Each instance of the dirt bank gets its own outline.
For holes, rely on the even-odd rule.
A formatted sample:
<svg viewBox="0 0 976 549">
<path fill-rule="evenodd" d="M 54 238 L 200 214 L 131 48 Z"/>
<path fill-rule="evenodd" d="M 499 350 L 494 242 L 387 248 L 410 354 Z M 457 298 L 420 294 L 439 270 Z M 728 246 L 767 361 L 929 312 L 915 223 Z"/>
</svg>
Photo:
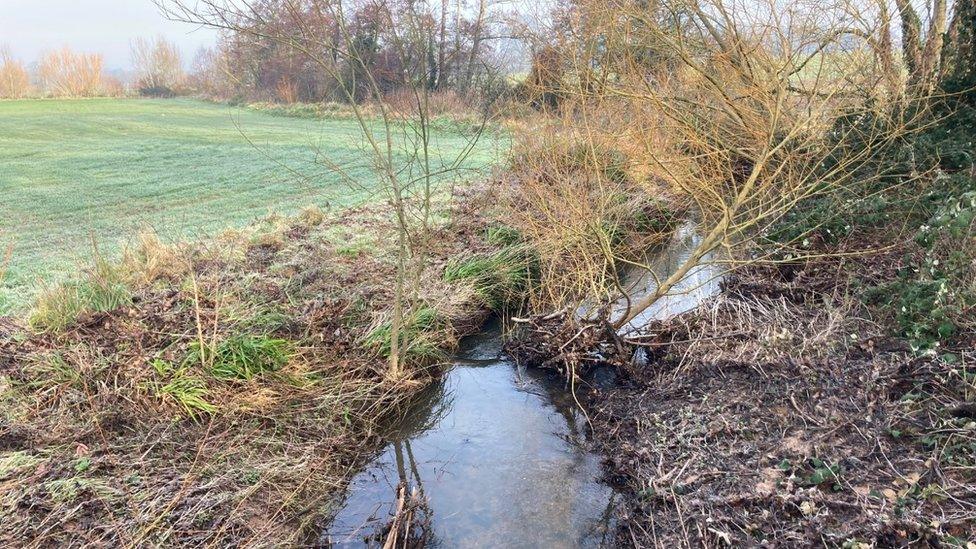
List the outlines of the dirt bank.
<svg viewBox="0 0 976 549">
<path fill-rule="evenodd" d="M 850 294 L 846 285 L 853 275 L 894 267 L 902 259 L 893 253 L 850 261 L 830 259 L 743 270 L 724 284 L 723 293 L 692 312 L 649 327 L 639 362 L 621 367 L 626 379 L 620 387 L 606 390 L 589 389 L 585 399 L 596 439 L 605 454 L 608 474 L 628 495 L 619 512 L 618 543 L 623 546 L 776 546 L 892 547 L 914 545 L 971 547 L 976 540 L 976 416 L 973 406 L 975 359 L 971 333 L 956 348 L 920 357 L 904 341 L 891 337 Z"/>
</svg>

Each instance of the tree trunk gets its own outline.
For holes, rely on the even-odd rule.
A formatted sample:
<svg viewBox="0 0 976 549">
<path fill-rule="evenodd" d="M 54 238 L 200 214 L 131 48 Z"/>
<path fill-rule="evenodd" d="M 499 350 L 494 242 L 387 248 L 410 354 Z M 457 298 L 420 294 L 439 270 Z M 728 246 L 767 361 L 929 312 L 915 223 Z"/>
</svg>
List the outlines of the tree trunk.
<svg viewBox="0 0 976 549">
<path fill-rule="evenodd" d="M 446 66 L 447 30 L 448 4 L 449 0 L 442 0 L 441 7 L 441 15 L 439 25 L 439 32 L 437 58 L 438 73 L 435 88 L 440 89 L 444 86 L 446 73 Z"/>
<path fill-rule="evenodd" d="M 904 59 L 909 75 L 909 81 L 916 82 L 922 64 L 921 27 L 921 19 L 909 0 L 895 0 L 898 8 L 902 27 L 902 47 Z"/>
<path fill-rule="evenodd" d="M 976 0 L 957 0 L 955 4 L 955 12 L 947 33 L 941 68 L 941 86 L 946 92 L 953 93 L 969 92 L 973 96 L 973 88 L 976 88 Z"/>
<path fill-rule="evenodd" d="M 946 28 L 946 0 L 933 0 L 931 19 L 922 54 L 920 73 L 920 81 L 923 85 L 923 93 L 930 92 L 938 75 L 940 60 L 943 49 L 944 39 Z"/>
</svg>

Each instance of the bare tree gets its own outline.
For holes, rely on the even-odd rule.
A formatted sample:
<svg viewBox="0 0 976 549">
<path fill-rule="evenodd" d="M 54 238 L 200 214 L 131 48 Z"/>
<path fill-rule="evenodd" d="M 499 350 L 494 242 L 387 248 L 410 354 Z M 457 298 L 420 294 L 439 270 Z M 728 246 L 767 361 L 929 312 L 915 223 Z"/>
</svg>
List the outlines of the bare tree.
<svg viewBox="0 0 976 549">
<path fill-rule="evenodd" d="M 46 93 L 56 97 L 91 97 L 100 95 L 103 91 L 103 60 L 101 55 L 76 53 L 68 48 L 64 48 L 43 54 L 39 64 L 38 76 Z"/>
<path fill-rule="evenodd" d="M 228 2 L 213 0 L 200 3 L 177 0 L 159 0 L 159 5 L 170 17 L 256 38 L 293 49 L 307 58 L 317 69 L 338 83 L 339 90 L 348 102 L 361 131 L 370 165 L 395 222 L 396 270 L 394 293 L 389 317 L 378 319 L 389 327 L 389 376 L 394 379 L 404 375 L 411 342 L 405 339 L 406 327 L 422 309 L 421 278 L 425 272 L 431 232 L 433 199 L 441 184 L 461 172 L 488 119 L 484 118 L 477 128 L 462 135 L 466 142 L 461 151 L 449 158 L 442 158 L 435 152 L 430 90 L 431 75 L 428 60 L 436 54 L 437 26 L 430 23 L 436 19 L 420 2 L 401 10 L 399 4 L 383 1 L 281 0 L 273 14 L 259 5 L 261 0 Z M 386 89 L 381 79 L 395 78 L 412 99 L 407 108 L 393 108 L 384 101 Z M 383 75 L 374 70 L 378 51 L 382 45 L 399 74 Z M 328 160 L 326 151 L 325 163 L 353 186 L 374 187 L 371 183 L 356 180 L 344 166 Z M 328 20 L 335 32 L 321 33 L 315 24 Z M 287 17 L 288 25 L 274 24 L 277 16 Z M 385 29 L 380 43 L 379 28 Z"/>
<path fill-rule="evenodd" d="M 743 253 L 747 246 L 805 200 L 850 184 L 887 144 L 904 137 L 911 123 L 899 118 L 902 110 L 879 107 L 871 44 L 852 39 L 845 3 L 787 10 L 773 2 L 735 3 L 718 0 L 649 3 L 638 0 L 576 1 L 558 16 L 551 35 L 545 78 L 536 78 L 559 102 L 561 116 L 551 125 L 555 141 L 569 137 L 568 152 L 554 161 L 588 165 L 585 188 L 579 178 L 551 177 L 549 168 L 531 170 L 517 185 L 517 216 L 543 244 L 545 264 L 563 261 L 571 267 L 553 271 L 555 290 L 550 289 L 548 299 L 570 310 L 582 300 L 624 301 L 626 307 L 610 320 L 620 330 L 666 295 L 707 258 L 718 253 L 726 270 L 768 259 L 797 243 L 787 243 L 759 258 Z M 700 243 L 674 271 L 663 276 L 646 295 L 630 296 L 617 275 L 624 266 L 654 274 L 652 266 L 621 253 L 611 243 L 621 208 L 633 206 L 617 197 L 669 197 L 685 206 L 701 235 Z M 846 117 L 874 122 L 860 125 L 837 124 Z M 548 130 L 544 127 L 526 138 L 532 140 Z"/>
<path fill-rule="evenodd" d="M 14 59 L 7 47 L 0 47 L 0 98 L 11 98 L 13 99 L 25 97 L 30 93 L 30 80 L 28 72 L 21 62 Z"/>
</svg>

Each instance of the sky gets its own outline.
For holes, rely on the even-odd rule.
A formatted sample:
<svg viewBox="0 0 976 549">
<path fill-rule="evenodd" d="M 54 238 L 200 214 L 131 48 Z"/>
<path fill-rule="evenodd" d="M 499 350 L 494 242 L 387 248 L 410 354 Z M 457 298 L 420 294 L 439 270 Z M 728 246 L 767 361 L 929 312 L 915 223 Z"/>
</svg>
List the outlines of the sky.
<svg viewBox="0 0 976 549">
<path fill-rule="evenodd" d="M 178 45 L 183 51 L 185 62 L 189 64 L 199 47 L 214 45 L 217 35 L 215 31 L 166 20 L 151 0 L 0 0 L 0 47 L 7 46 L 16 58 L 28 64 L 37 60 L 43 52 L 65 46 L 88 53 L 100 53 L 104 56 L 106 69 L 131 69 L 130 43 L 134 38 L 162 35 Z"/>
</svg>

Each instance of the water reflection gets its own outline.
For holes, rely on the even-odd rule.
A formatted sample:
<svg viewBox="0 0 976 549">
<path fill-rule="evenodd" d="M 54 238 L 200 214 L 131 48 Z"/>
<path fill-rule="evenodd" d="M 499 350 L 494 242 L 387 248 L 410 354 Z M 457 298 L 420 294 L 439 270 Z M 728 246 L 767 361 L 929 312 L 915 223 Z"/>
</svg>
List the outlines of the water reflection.
<svg viewBox="0 0 976 549">
<path fill-rule="evenodd" d="M 583 449 L 583 422 L 575 403 L 559 381 L 544 372 L 521 370 L 500 356 L 501 343 L 498 330 L 470 341 L 458 364 L 446 377 L 439 391 L 443 399 L 418 406 L 440 409 L 429 414 L 422 410 L 406 415 L 389 434 L 391 443 L 384 453 L 352 482 L 347 502 L 323 537 L 339 546 L 364 546 L 364 538 L 387 523 L 395 510 L 398 488 L 404 481 L 427 497 L 433 520 L 433 545 L 447 547 L 558 547 L 601 546 L 608 531 L 612 490 L 599 481 L 601 474 L 599 458 Z M 429 395 L 437 398 L 437 389 Z"/>
<path fill-rule="evenodd" d="M 425 391 L 384 434 L 390 444 L 373 463 L 353 480 L 346 503 L 320 541 L 340 546 L 363 546 L 370 535 L 383 528 L 394 514 L 400 486 L 408 486 L 427 498 L 432 521 L 434 547 L 596 547 L 606 545 L 612 534 L 613 491 L 601 481 L 600 458 L 585 450 L 585 421 L 571 392 L 567 391 L 561 379 L 541 370 L 519 368 L 501 356 L 501 332 L 496 328 L 470 340 L 443 382 Z M 685 312 L 719 291 L 721 269 L 709 256 L 697 267 L 667 295 L 633 320 L 623 331 L 637 329 L 650 321 Z M 657 279 L 669 276 L 693 253 L 700 240 L 692 223 L 680 228 L 669 245 L 648 255 L 650 271 L 634 271 L 622 282 L 633 300 L 654 291 Z M 597 386 L 614 383 L 612 370 L 595 368 L 589 382 Z M 626 307 L 626 301 L 614 305 L 617 315 Z"/>
</svg>

